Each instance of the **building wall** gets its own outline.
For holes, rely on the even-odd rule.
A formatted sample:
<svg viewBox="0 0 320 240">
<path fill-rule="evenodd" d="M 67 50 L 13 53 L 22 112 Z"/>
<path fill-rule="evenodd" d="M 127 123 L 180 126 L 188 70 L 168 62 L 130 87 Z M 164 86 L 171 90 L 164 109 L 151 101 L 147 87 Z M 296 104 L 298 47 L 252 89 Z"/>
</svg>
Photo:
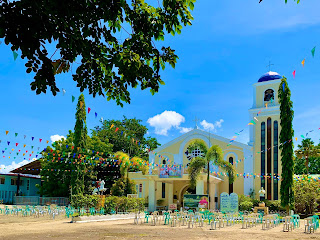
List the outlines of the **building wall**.
<svg viewBox="0 0 320 240">
<path fill-rule="evenodd" d="M 17 185 L 12 185 L 11 183 L 11 179 L 18 179 L 18 176 L 7 175 L 5 174 L 0 174 L 0 178 L 4 178 L 5 180 L 4 184 L 1 184 L 1 181 L 0 184 L 0 201 L 3 201 L 5 203 L 13 203 L 13 197 L 16 195 L 17 191 Z M 41 184 L 41 179 L 32 178 L 28 177 L 22 177 L 21 175 L 20 180 L 22 180 L 22 185 L 19 186 L 21 196 L 39 196 L 38 191 L 38 187 L 37 189 L 36 184 Z M 28 180 L 29 182 L 29 189 L 28 186 Z"/>
</svg>

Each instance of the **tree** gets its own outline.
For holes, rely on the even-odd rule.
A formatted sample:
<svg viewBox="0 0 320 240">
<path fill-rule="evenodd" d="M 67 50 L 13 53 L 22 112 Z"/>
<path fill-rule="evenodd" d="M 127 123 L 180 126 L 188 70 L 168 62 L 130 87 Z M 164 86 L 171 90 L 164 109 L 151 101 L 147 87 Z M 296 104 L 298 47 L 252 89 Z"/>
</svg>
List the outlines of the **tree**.
<svg viewBox="0 0 320 240">
<path fill-rule="evenodd" d="M 92 136 L 96 136 L 103 141 L 108 140 L 113 146 L 112 152 L 117 152 L 119 151 L 128 153 L 131 156 L 138 156 L 146 160 L 148 160 L 149 157 L 147 149 L 152 150 L 160 146 L 156 138 L 149 137 L 145 137 L 148 131 L 147 127 L 141 124 L 142 120 L 134 118 L 129 119 L 124 116 L 122 120 L 104 120 L 101 127 L 97 125 L 92 131 Z"/>
<path fill-rule="evenodd" d="M 301 145 L 298 145 L 298 149 L 294 151 L 298 159 L 303 159 L 306 170 L 307 171 L 303 173 L 305 174 L 309 174 L 309 159 L 313 157 L 313 158 L 318 157 L 320 156 L 320 150 L 318 146 L 314 146 L 314 142 L 309 138 L 302 140 Z"/>
<path fill-rule="evenodd" d="M 71 193 L 70 185 L 71 186 L 75 185 L 74 181 L 77 176 L 77 169 L 76 165 L 85 164 L 86 166 L 87 173 L 85 173 L 91 177 L 85 182 L 85 193 L 92 193 L 92 181 L 97 175 L 97 171 L 102 169 L 105 171 L 108 167 L 103 166 L 107 156 L 111 151 L 112 145 L 108 143 L 102 142 L 97 137 L 87 138 L 87 145 L 88 149 L 80 149 L 75 152 L 73 143 L 74 139 L 74 134 L 70 129 L 66 139 L 62 139 L 53 143 L 52 146 L 47 146 L 42 153 L 43 156 L 40 160 L 42 169 L 40 173 L 43 181 L 42 185 L 38 187 L 41 195 L 53 197 L 69 197 Z M 113 183 L 114 179 L 109 184 L 109 189 Z M 96 160 L 99 158 L 104 158 L 104 161 Z"/>
<path fill-rule="evenodd" d="M 11 44 L 12 51 L 21 50 L 23 59 L 27 57 L 28 61 L 25 65 L 28 73 L 35 72 L 34 80 L 31 84 L 31 89 L 36 90 L 37 94 L 46 93 L 48 86 L 54 96 L 60 91 L 55 82 L 55 74 L 69 71 L 73 63 L 81 62 L 72 76 L 80 90 L 88 89 L 90 94 L 108 95 L 108 100 L 112 99 L 122 106 L 124 101 L 130 103 L 130 95 L 128 87 L 135 87 L 139 85 L 142 90 L 149 88 L 152 94 L 158 91 L 160 84 L 164 84 L 159 74 L 160 66 L 163 70 L 167 62 L 174 68 L 178 57 L 173 49 L 164 46 L 157 48 L 155 41 L 164 40 L 165 33 L 181 33 L 182 26 L 191 25 L 192 16 L 190 12 L 194 7 L 195 0 L 163 0 L 161 6 L 159 1 L 154 1 L 157 7 L 147 3 L 143 0 L 95 0 L 81 1 L 39 0 L 35 1 L 27 0 L 14 1 L 2 0 L 0 4 L 0 38 L 4 38 L 6 45 Z M 52 54 L 48 52 L 48 45 L 53 45 L 56 49 Z M 120 33 L 126 36 L 124 40 L 119 38 Z"/>
<path fill-rule="evenodd" d="M 293 144 L 292 140 L 294 133 L 293 129 L 292 124 L 294 113 L 293 108 L 293 104 L 291 100 L 291 93 L 289 88 L 285 77 L 283 77 L 279 86 L 278 93 L 279 100 L 280 106 L 280 123 L 281 129 L 279 139 L 282 144 L 280 145 L 281 155 L 282 170 L 280 191 L 281 197 L 281 205 L 286 208 L 289 213 L 289 208 L 293 206 L 294 201 L 293 182 L 293 172 L 294 168 L 293 153 Z"/>
<path fill-rule="evenodd" d="M 313 214 L 315 210 L 318 205 L 317 203 L 320 199 L 320 184 L 319 182 L 314 180 L 311 176 L 309 176 L 303 175 L 305 176 L 300 176 L 294 183 L 295 208 L 296 212 L 304 214 Z"/>
<path fill-rule="evenodd" d="M 228 162 L 223 160 L 223 154 L 221 149 L 218 145 L 214 145 L 208 149 L 204 142 L 196 139 L 191 142 L 188 147 L 188 151 L 191 152 L 197 149 L 199 149 L 203 152 L 204 156 L 198 156 L 192 159 L 189 166 L 188 173 L 189 171 L 190 184 L 191 188 L 195 188 L 199 176 L 202 170 L 205 169 L 207 170 L 207 194 L 209 194 L 210 163 L 211 163 L 220 167 L 228 172 L 229 182 L 233 183 L 235 179 L 236 173 L 235 169 L 232 164 Z"/>
<path fill-rule="evenodd" d="M 123 187 L 120 186 L 126 186 L 123 190 L 124 197 L 125 196 L 132 193 L 132 186 L 133 182 L 131 182 L 128 176 L 129 172 L 132 172 L 141 171 L 144 175 L 147 171 L 147 163 L 141 158 L 136 156 L 131 158 L 128 154 L 121 152 L 117 152 L 113 155 L 119 160 L 120 164 L 120 171 L 121 175 L 120 182 L 118 181 L 114 184 L 112 188 L 112 192 L 121 192 L 122 190 L 118 189 Z M 124 184 L 124 180 L 126 182 L 125 185 L 121 183 L 120 184 L 121 180 Z"/>
</svg>

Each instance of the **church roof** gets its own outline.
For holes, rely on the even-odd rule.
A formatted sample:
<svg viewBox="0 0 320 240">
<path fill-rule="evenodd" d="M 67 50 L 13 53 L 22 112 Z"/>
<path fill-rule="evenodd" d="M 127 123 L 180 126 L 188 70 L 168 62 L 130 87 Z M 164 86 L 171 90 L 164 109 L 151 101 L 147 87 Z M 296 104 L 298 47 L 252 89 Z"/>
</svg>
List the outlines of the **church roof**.
<svg viewBox="0 0 320 240">
<path fill-rule="evenodd" d="M 196 134 L 206 135 L 205 136 L 209 137 L 210 134 L 210 138 L 218 140 L 223 142 L 228 143 L 230 142 L 230 139 L 223 137 L 207 132 L 200 129 L 194 129 L 180 136 L 161 146 L 156 149 L 152 150 L 156 152 L 157 152 L 162 150 L 174 144 L 175 143 L 180 141 L 188 137 L 189 136 Z M 252 147 L 246 144 L 240 142 L 234 141 L 233 140 L 232 145 L 238 147 L 245 149 L 252 150 Z"/>
<path fill-rule="evenodd" d="M 264 82 L 274 80 L 283 78 L 281 76 L 281 75 L 276 72 L 268 71 L 270 72 L 265 73 L 267 74 L 262 75 L 258 81 L 259 82 Z"/>
</svg>

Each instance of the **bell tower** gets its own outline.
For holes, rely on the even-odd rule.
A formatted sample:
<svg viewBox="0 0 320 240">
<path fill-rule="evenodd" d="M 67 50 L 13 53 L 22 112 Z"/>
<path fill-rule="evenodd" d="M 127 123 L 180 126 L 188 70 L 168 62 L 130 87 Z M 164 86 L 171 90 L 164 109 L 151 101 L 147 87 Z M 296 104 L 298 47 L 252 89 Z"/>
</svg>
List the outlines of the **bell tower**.
<svg viewBox="0 0 320 240">
<path fill-rule="evenodd" d="M 253 147 L 254 174 L 260 175 L 254 178 L 254 183 L 255 197 L 259 199 L 259 191 L 262 187 L 266 190 L 265 197 L 260 197 L 260 199 L 277 200 L 279 199 L 280 189 L 280 183 L 277 178 L 281 173 L 281 161 L 279 151 L 280 115 L 280 106 L 278 100 L 278 90 L 282 77 L 276 72 L 270 71 L 260 77 L 257 83 L 253 84 L 253 105 L 249 112 L 250 121 L 253 120 L 254 124 L 249 125 L 249 130 L 250 140 L 248 144 Z"/>
</svg>

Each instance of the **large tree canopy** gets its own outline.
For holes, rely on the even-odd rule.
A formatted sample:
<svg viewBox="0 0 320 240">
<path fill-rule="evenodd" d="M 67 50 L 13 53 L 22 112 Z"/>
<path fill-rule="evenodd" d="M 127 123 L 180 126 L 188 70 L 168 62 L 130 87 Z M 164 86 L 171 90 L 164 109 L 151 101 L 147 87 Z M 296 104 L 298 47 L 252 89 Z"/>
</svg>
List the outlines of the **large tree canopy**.
<svg viewBox="0 0 320 240">
<path fill-rule="evenodd" d="M 55 74 L 68 71 L 77 58 L 81 63 L 77 67 L 73 77 L 81 91 L 88 89 L 90 94 L 107 95 L 108 100 L 112 99 L 122 106 L 122 102 L 130 102 L 130 95 L 128 91 L 128 86 L 135 87 L 140 86 L 142 90 L 149 87 L 152 94 L 158 91 L 159 85 L 164 83 L 159 74 L 160 66 L 163 70 L 167 62 L 174 68 L 178 57 L 169 46 L 156 47 L 155 42 L 164 39 L 165 34 L 169 33 L 173 34 L 181 32 L 182 26 L 191 25 L 192 16 L 190 12 L 193 8 L 195 0 L 164 0 L 153 1 L 155 6 L 147 3 L 143 0 L 87 0 L 83 1 L 67 0 L 22 0 L 18 1 L 0 0 L 0 38 L 4 38 L 6 44 L 12 44 L 12 51 L 20 49 L 22 53 L 21 57 L 29 59 L 26 65 L 27 73 L 35 72 L 34 80 L 31 84 L 31 89 L 36 90 L 37 94 L 46 93 L 48 86 L 54 96 L 60 91 L 55 81 Z M 47 47 L 52 44 L 56 50 L 49 53 Z M 128 35 L 124 40 L 119 39 L 120 33 Z"/>
</svg>

